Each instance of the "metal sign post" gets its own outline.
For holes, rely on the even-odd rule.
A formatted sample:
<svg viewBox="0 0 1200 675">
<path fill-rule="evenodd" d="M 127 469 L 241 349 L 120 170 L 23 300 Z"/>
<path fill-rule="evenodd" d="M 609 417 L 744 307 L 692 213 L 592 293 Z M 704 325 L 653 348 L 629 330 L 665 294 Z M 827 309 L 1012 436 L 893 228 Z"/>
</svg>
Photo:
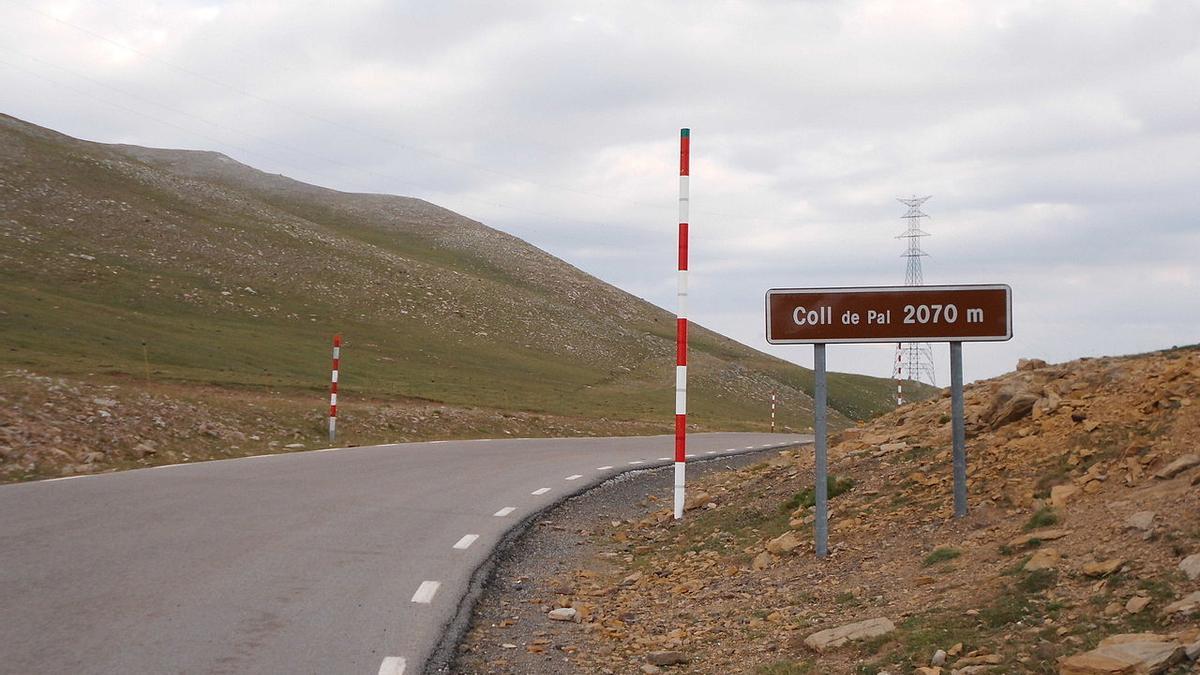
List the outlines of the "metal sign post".
<svg viewBox="0 0 1200 675">
<path fill-rule="evenodd" d="M 1006 285 L 963 285 L 950 286 L 772 289 L 766 293 L 766 335 L 769 344 L 814 344 L 815 523 L 814 528 L 816 555 L 821 558 L 828 556 L 827 461 L 827 386 L 825 345 L 829 343 L 914 342 L 949 342 L 951 355 L 952 465 L 954 481 L 954 515 L 961 518 L 967 514 L 967 479 L 962 362 L 962 341 L 1004 341 L 1012 338 L 1011 288 Z"/>
<path fill-rule="evenodd" d="M 951 380 L 952 454 L 954 489 L 954 516 L 961 518 L 967 514 L 967 475 L 966 461 L 962 355 L 962 343 L 958 341 L 950 341 Z"/>
<path fill-rule="evenodd" d="M 827 405 L 826 352 L 824 343 L 814 344 L 814 425 L 815 447 L 815 520 L 814 525 L 815 547 L 817 558 L 827 557 L 828 532 L 827 485 Z"/>
</svg>

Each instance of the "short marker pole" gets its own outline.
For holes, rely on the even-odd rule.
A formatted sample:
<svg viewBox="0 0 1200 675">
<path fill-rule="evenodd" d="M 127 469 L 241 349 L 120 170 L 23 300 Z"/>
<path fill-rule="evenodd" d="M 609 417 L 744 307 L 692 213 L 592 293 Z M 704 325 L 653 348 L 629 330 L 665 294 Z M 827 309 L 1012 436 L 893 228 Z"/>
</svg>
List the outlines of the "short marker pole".
<svg viewBox="0 0 1200 675">
<path fill-rule="evenodd" d="M 337 397 L 338 387 L 341 338 L 340 334 L 335 334 L 332 347 L 333 361 L 331 379 L 330 408 L 329 419 L 329 440 L 331 444 L 335 441 L 336 433 Z"/>
<path fill-rule="evenodd" d="M 674 519 L 682 519 L 684 510 L 686 475 L 686 394 L 687 372 L 687 289 L 688 251 L 690 129 L 682 128 L 680 134 L 679 213 L 678 238 L 678 290 L 676 388 L 674 485 Z"/>
<path fill-rule="evenodd" d="M 772 391 L 771 400 L 771 425 L 770 429 L 773 434 L 775 431 L 776 405 L 776 393 Z"/>
</svg>

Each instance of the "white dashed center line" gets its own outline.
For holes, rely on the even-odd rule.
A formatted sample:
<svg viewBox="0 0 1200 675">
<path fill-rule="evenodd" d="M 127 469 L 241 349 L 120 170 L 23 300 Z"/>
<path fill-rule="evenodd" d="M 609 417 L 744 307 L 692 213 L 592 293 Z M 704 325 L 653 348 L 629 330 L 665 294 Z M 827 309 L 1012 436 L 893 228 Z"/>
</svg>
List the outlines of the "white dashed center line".
<svg viewBox="0 0 1200 675">
<path fill-rule="evenodd" d="M 607 466 L 597 467 L 596 471 L 601 471 L 610 470 L 614 467 L 610 465 Z"/>
<path fill-rule="evenodd" d="M 385 657 L 379 669 L 378 675 L 403 675 L 405 671 L 406 665 L 405 659 L 400 657 Z"/>
<path fill-rule="evenodd" d="M 582 477 L 582 475 L 577 474 L 565 477 L 565 480 L 570 481 L 576 480 Z"/>
<path fill-rule="evenodd" d="M 453 545 L 454 549 L 464 550 L 470 547 L 480 536 L 476 534 L 466 534 L 458 542 Z"/>
<path fill-rule="evenodd" d="M 542 487 L 530 493 L 532 494 L 530 495 L 539 496 L 546 493 L 550 491 L 550 488 L 546 487 Z"/>
<path fill-rule="evenodd" d="M 627 463 L 630 465 L 639 465 L 644 463 L 644 461 L 642 460 L 634 460 L 636 461 L 631 461 Z"/>
<path fill-rule="evenodd" d="M 412 597 L 412 602 L 420 604 L 430 604 L 433 598 L 440 586 L 440 582 L 434 581 L 423 581 Z"/>
<path fill-rule="evenodd" d="M 736 450 L 736 448 L 729 448 L 724 451 L 726 452 L 735 452 Z"/>
<path fill-rule="evenodd" d="M 661 457 L 656 461 L 670 461 L 671 458 L 669 457 Z"/>
<path fill-rule="evenodd" d="M 705 453 L 711 455 L 713 454 L 716 454 L 718 452 L 715 450 L 710 450 Z"/>
<path fill-rule="evenodd" d="M 494 517 L 502 517 L 506 516 L 515 511 L 515 507 L 505 507 L 494 513 Z"/>
<path fill-rule="evenodd" d="M 697 456 L 694 454 L 690 454 L 690 453 L 685 455 L 685 458 L 693 458 Z"/>
</svg>

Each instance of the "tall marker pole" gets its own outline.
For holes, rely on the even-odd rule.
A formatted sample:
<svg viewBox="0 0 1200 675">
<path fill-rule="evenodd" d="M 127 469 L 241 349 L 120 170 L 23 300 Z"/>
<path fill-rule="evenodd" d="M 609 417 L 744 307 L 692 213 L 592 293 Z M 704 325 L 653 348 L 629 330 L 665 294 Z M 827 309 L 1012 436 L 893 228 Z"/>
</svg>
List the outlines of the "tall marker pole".
<svg viewBox="0 0 1200 675">
<path fill-rule="evenodd" d="M 339 368 L 341 340 L 340 334 L 335 334 L 332 347 L 333 361 L 331 379 L 330 408 L 329 419 L 329 440 L 331 444 L 335 441 L 336 431 L 337 395 L 338 390 Z"/>
<path fill-rule="evenodd" d="M 686 429 L 687 340 L 687 302 L 689 187 L 690 130 L 684 127 L 680 133 L 679 221 L 678 238 L 678 294 L 676 386 L 674 488 L 674 519 L 683 518 L 685 497 Z"/>
<path fill-rule="evenodd" d="M 775 431 L 776 405 L 776 394 L 774 391 L 771 396 L 771 432 L 774 433 Z"/>
</svg>

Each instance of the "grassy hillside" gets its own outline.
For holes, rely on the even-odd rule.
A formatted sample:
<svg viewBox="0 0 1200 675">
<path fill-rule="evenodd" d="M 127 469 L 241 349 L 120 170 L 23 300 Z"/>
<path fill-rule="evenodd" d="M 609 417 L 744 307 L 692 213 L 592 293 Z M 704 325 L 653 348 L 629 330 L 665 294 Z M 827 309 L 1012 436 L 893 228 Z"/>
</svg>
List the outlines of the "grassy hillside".
<svg viewBox="0 0 1200 675">
<path fill-rule="evenodd" d="M 672 399 L 673 316 L 510 236 L 421 200 L 393 196 L 340 193 L 257 171 L 216 153 L 149 149 L 80 141 L 0 115 L 0 336 L 0 366 L 80 378 L 131 375 L 155 381 L 313 394 L 327 388 L 330 337 L 338 331 L 344 336 L 342 387 L 348 401 L 357 396 L 622 420 L 663 420 Z M 707 428 L 763 428 L 771 390 L 783 396 L 782 423 L 798 429 L 810 425 L 812 373 L 698 327 L 691 336 L 690 405 L 694 422 Z M 833 374 L 830 393 L 837 424 L 890 408 L 891 381 Z"/>
</svg>

